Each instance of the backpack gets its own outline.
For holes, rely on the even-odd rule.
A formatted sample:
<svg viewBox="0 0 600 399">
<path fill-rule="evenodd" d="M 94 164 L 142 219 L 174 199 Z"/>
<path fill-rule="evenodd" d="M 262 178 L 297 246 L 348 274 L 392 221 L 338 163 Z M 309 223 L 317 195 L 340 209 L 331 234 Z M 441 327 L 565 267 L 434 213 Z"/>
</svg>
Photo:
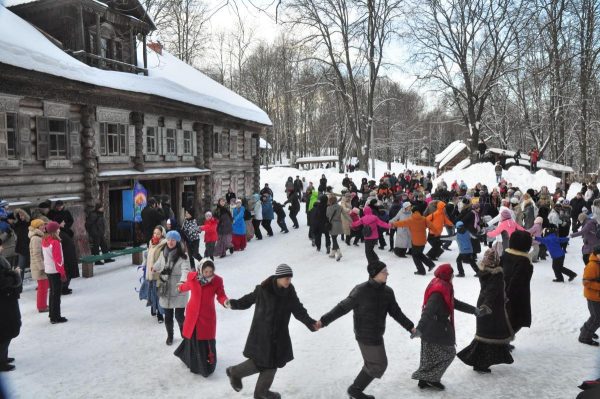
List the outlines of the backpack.
<svg viewBox="0 0 600 399">
<path fill-rule="evenodd" d="M 368 225 L 363 225 L 362 230 L 363 231 L 361 231 L 364 238 L 365 238 L 371 235 L 372 234 L 372 230 L 370 226 Z"/>
</svg>

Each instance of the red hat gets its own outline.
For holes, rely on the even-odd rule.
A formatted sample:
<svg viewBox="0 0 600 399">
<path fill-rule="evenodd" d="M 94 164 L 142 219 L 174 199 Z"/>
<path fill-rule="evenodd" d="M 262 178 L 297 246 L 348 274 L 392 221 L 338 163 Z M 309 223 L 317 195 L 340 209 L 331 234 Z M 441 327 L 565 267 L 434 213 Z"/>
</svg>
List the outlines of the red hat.
<svg viewBox="0 0 600 399">
<path fill-rule="evenodd" d="M 60 225 L 56 222 L 54 221 L 50 221 L 50 222 L 46 224 L 45 231 L 48 233 L 52 233 L 56 232 L 60 229 Z"/>
<path fill-rule="evenodd" d="M 440 265 L 436 268 L 434 273 L 435 277 L 439 278 L 445 281 L 450 281 L 451 278 L 453 274 L 453 269 L 450 264 L 446 263 Z"/>
</svg>

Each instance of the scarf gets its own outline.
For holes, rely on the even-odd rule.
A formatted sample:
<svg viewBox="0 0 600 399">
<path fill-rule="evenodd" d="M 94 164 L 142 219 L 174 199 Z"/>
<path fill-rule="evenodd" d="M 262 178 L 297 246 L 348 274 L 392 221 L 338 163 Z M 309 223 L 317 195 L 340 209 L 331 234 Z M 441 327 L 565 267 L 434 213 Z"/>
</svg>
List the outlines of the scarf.
<svg viewBox="0 0 600 399">
<path fill-rule="evenodd" d="M 151 241 L 152 245 L 156 245 L 160 242 L 161 238 L 162 237 L 157 237 L 153 235 L 151 239 Z"/>
<path fill-rule="evenodd" d="M 433 293 L 437 293 L 441 294 L 448 309 L 450 314 L 450 321 L 452 326 L 454 327 L 454 305 L 453 286 L 450 280 L 453 272 L 452 267 L 448 264 L 439 265 L 434 274 L 435 276 L 430 282 L 425 291 L 422 309 L 424 309 L 429 299 Z"/>
</svg>

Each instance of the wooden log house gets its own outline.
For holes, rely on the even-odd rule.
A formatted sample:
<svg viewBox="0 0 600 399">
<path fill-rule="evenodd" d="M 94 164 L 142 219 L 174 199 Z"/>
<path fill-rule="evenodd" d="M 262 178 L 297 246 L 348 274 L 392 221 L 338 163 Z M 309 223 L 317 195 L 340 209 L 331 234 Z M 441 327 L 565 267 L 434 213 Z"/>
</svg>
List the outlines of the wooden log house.
<svg viewBox="0 0 600 399">
<path fill-rule="evenodd" d="M 99 201 L 104 204 L 108 239 L 113 242 L 128 241 L 129 235 L 119 231 L 117 227 L 124 217 L 123 198 L 137 180 L 145 187 L 149 196 L 169 195 L 175 212 L 183 218 L 182 205 L 193 205 L 197 211 L 208 209 L 231 187 L 239 196 L 247 196 L 259 190 L 259 137 L 271 123 L 267 115 L 253 104 L 226 89 L 174 57 L 163 53 L 159 45 L 147 43 L 146 37 L 155 27 L 137 0 L 5 0 L 6 8 L 0 6 L 0 198 L 8 200 L 13 207 L 35 208 L 40 201 L 63 198 L 76 221 L 74 228 L 81 253 L 89 253 L 85 228 L 85 214 Z M 158 58 L 156 65 L 168 60 L 172 70 L 149 69 L 148 57 Z"/>
</svg>

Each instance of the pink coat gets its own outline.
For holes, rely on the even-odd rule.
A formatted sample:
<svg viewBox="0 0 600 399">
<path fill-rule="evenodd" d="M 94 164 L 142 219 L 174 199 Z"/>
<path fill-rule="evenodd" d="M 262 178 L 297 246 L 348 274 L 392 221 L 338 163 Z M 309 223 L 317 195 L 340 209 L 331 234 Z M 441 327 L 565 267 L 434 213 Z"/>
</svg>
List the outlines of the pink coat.
<svg viewBox="0 0 600 399">
<path fill-rule="evenodd" d="M 515 230 L 525 231 L 525 229 L 521 226 L 511 219 L 507 219 L 500 222 L 497 228 L 487 233 L 487 237 L 493 238 L 500 234 L 504 231 L 506 231 L 509 237 L 510 237 Z"/>
<path fill-rule="evenodd" d="M 371 233 L 368 237 L 364 237 L 365 240 L 374 240 L 379 239 L 378 226 L 388 230 L 391 226 L 389 224 L 382 221 L 377 216 L 373 215 L 371 207 L 366 206 L 363 210 L 364 216 L 357 220 L 352 223 L 352 228 L 356 228 L 362 225 L 368 225 L 371 229 Z"/>
</svg>

